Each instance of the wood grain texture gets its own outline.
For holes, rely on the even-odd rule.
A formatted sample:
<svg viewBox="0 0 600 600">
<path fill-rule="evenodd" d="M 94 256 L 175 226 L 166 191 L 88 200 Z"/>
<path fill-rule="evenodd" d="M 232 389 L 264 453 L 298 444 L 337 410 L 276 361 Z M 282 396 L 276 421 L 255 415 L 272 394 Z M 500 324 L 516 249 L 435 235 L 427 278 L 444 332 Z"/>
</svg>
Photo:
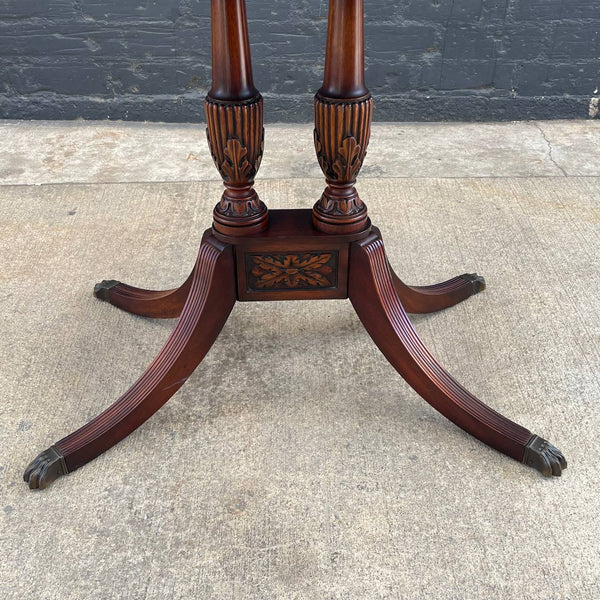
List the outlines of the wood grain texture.
<svg viewBox="0 0 600 600">
<path fill-rule="evenodd" d="M 179 316 L 188 296 L 194 273 L 192 272 L 185 282 L 178 288 L 167 290 L 150 290 L 136 287 L 120 282 L 112 280 L 105 280 L 95 285 L 94 292 L 96 298 L 103 300 L 127 312 L 141 316 L 152 318 L 175 318 Z"/>
<path fill-rule="evenodd" d="M 207 126 L 206 133 L 212 157 L 226 188 L 219 203 L 214 210 L 214 225 L 217 230 L 232 235 L 244 235 L 265 229 L 267 225 L 267 209 L 252 186 L 262 159 L 264 146 L 263 107 L 263 99 L 259 96 L 244 102 L 220 102 L 208 96 L 205 102 Z"/>
<path fill-rule="evenodd" d="M 130 313 L 145 317 L 166 319 L 179 317 L 187 299 L 195 273 L 197 262 L 190 274 L 180 287 L 166 290 L 153 290 L 136 287 L 114 280 L 104 280 L 94 286 L 94 297 L 107 302 L 120 309 Z M 205 230 L 202 239 L 202 244 L 212 235 L 212 230 Z"/>
<path fill-rule="evenodd" d="M 205 100 L 206 130 L 208 142 L 212 157 L 226 188 L 219 203 L 214 210 L 213 216 L 215 230 L 231 235 L 244 235 L 265 229 L 269 213 L 252 186 L 262 158 L 264 143 L 263 112 L 263 98 L 254 86 L 252 71 L 245 4 L 245 0 L 211 0 L 212 30 L 212 86 Z"/>
<path fill-rule="evenodd" d="M 367 218 L 367 208 L 360 198 L 354 185 L 365 158 L 370 137 L 373 108 L 373 101 L 371 97 L 356 101 L 333 101 L 318 94 L 315 98 L 315 120 L 314 141 L 318 160 L 327 182 L 327 186 L 313 210 L 314 222 L 317 228 L 328 233 L 359 231 L 365 229 Z"/>
<path fill-rule="evenodd" d="M 460 381 L 475 386 L 492 406 L 569 452 L 570 465 L 562 480 L 551 481 L 482 445 L 436 413 L 396 376 L 345 302 L 265 303 L 235 307 L 228 323 L 200 367 L 172 399 L 139 430 L 104 455 L 41 493 L 30 493 L 17 473 L 34 455 L 110 404 L 144 370 L 144 361 L 171 324 L 132 318 L 91 299 L 90 283 L 115 273 L 139 283 L 184 281 L 194 261 L 194 239 L 207 225 L 221 182 L 30 186 L 3 187 L 4 231 L 0 244 L 5 257 L 2 358 L 5 399 L 2 417 L 3 554 L 0 582 L 17 597 L 65 600 L 65 589 L 74 598 L 136 598 L 147 589 L 147 600 L 194 598 L 228 600 L 247 589 L 246 600 L 297 596 L 299 575 L 305 597 L 371 598 L 398 589 L 415 598 L 461 598 L 470 589 L 470 599 L 597 597 L 600 530 L 597 472 L 600 446 L 580 443 L 600 430 L 600 349 L 594 325 L 600 323 L 598 207 L 599 177 L 459 180 L 395 179 L 364 181 L 364 191 L 393 216 L 382 223 L 388 255 L 399 275 L 425 283 L 430 257 L 437 257 L 428 274 L 460 273 L 473 266 L 486 271 L 489 291 L 437 316 L 416 318 L 417 330 L 431 340 Z M 307 205 L 306 189 L 286 180 L 267 180 L 264 194 L 288 205 Z M 411 549 L 458 520 L 462 524 L 430 544 L 420 561 Z M 86 209 L 68 217 L 74 198 Z M 108 372 L 114 379 L 96 395 Z M 152 553 L 151 569 L 138 562 Z"/>
<path fill-rule="evenodd" d="M 364 82 L 364 9 L 363 0 L 331 0 L 329 7 L 328 35 L 323 85 L 315 96 L 315 118 L 314 141 L 318 160 L 327 182 L 327 187 L 313 209 L 313 219 L 316 227 L 326 233 L 364 231 L 367 221 L 367 208 L 360 198 L 354 185 L 365 157 L 370 137 L 373 111 L 373 100 Z"/>
<path fill-rule="evenodd" d="M 282 211 L 276 226 L 268 230 L 267 211 L 252 186 L 262 158 L 264 139 L 262 97 L 253 86 L 244 0 L 213 0 L 213 86 L 205 101 L 209 147 L 226 189 L 214 212 L 213 231 L 205 233 L 196 264 L 188 280 L 178 289 L 159 292 L 132 287 L 115 281 L 104 281 L 96 287 L 95 295 L 133 313 L 160 317 L 182 315 L 166 344 L 138 381 L 104 412 L 36 457 L 23 474 L 30 487 L 43 489 L 55 479 L 89 462 L 138 428 L 183 385 L 215 341 L 237 300 L 281 300 L 349 297 L 365 328 L 393 366 L 426 401 L 464 430 L 494 448 L 549 475 L 560 475 L 567 461 L 553 445 L 485 405 L 449 375 L 426 348 L 409 321 L 402 299 L 418 313 L 448 307 L 480 290 L 484 280 L 469 273 L 434 286 L 407 287 L 390 269 L 379 232 L 371 227 L 367 211 L 354 186 L 368 147 L 374 102 L 364 84 L 364 35 L 363 0 L 330 0 L 328 40 L 324 84 L 315 99 L 315 148 L 328 185 L 312 212 L 312 227 L 308 227 L 304 211 Z"/>
<path fill-rule="evenodd" d="M 251 236 L 227 238 L 218 234 L 220 239 L 234 245 L 236 258 L 238 299 L 244 301 L 322 299 L 334 299 L 347 298 L 349 243 L 362 236 L 355 234 L 325 234 L 312 226 L 312 211 L 308 209 L 291 210 L 274 210 L 270 212 L 270 225 L 266 231 Z"/>
<path fill-rule="evenodd" d="M 84 426 L 55 444 L 64 459 L 69 472 L 82 466 L 118 442 L 138 427 L 160 408 L 184 383 L 208 351 L 224 324 L 235 302 L 235 287 L 232 249 L 212 237 L 202 244 L 191 282 L 189 296 L 175 328 L 160 353 L 137 382 L 110 407 Z"/>
<path fill-rule="evenodd" d="M 352 244 L 349 283 L 349 297 L 364 326 L 387 359 L 415 390 L 437 410 L 464 430 L 494 448 L 516 460 L 523 461 L 526 447 L 533 435 L 530 431 L 498 413 L 483 403 L 451 377 L 429 352 L 414 329 L 397 295 L 386 257 L 383 243 L 377 231 L 365 240 Z"/>
<path fill-rule="evenodd" d="M 413 314 L 425 314 L 445 309 L 455 305 L 485 289 L 485 279 L 477 274 L 464 274 L 443 282 L 427 286 L 410 286 L 405 284 L 389 266 L 396 293 L 406 311 Z"/>
<path fill-rule="evenodd" d="M 212 84 L 209 94 L 212 98 L 224 101 L 243 101 L 257 97 L 258 93 L 254 85 L 248 32 L 245 0 L 211 0 L 212 76 Z"/>
<path fill-rule="evenodd" d="M 339 259 L 337 251 L 325 252 L 305 252 L 274 254 L 246 253 L 246 275 L 249 289 L 253 291 L 285 289 L 316 289 L 337 287 L 337 275 Z"/>
<path fill-rule="evenodd" d="M 370 93 L 365 85 L 364 64 L 364 0 L 329 0 L 327 40 L 323 84 L 319 91 L 322 96 L 344 100 L 364 97 Z"/>
</svg>

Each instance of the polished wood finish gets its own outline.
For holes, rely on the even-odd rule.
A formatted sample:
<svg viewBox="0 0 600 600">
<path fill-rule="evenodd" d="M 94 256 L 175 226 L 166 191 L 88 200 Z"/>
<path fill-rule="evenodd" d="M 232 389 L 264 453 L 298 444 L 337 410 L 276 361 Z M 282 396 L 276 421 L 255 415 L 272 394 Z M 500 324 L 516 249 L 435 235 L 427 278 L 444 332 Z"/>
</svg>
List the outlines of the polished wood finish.
<svg viewBox="0 0 600 600">
<path fill-rule="evenodd" d="M 373 106 L 372 98 L 346 102 L 336 101 L 317 95 L 315 99 L 315 120 L 314 141 L 318 160 L 326 179 L 327 186 L 313 209 L 313 218 L 315 226 L 320 230 L 329 233 L 344 233 L 362 231 L 366 228 L 367 218 L 367 208 L 359 196 L 354 184 L 365 157 L 370 136 Z"/>
<path fill-rule="evenodd" d="M 251 63 L 245 4 L 244 0 L 211 0 L 213 83 L 205 101 L 205 110 L 207 125 L 207 137 L 212 157 L 225 185 L 223 196 L 213 212 L 213 223 L 216 231 L 230 235 L 239 236 L 264 230 L 268 223 L 267 209 L 254 189 L 253 184 L 261 162 L 264 148 L 263 98 L 254 86 Z"/>
<path fill-rule="evenodd" d="M 482 289 L 481 278 L 475 275 L 461 276 L 438 286 L 410 288 L 391 272 L 378 229 L 370 227 L 361 234 L 326 235 L 310 225 L 310 210 L 272 211 L 271 228 L 267 231 L 228 240 L 213 230 L 206 231 L 196 264 L 189 279 L 178 289 L 165 292 L 142 290 L 113 282 L 96 288 L 97 296 L 133 313 L 163 317 L 176 315 L 185 291 L 187 295 L 178 323 L 163 349 L 144 374 L 117 402 L 89 423 L 41 453 L 26 469 L 25 478 L 32 488 L 43 489 L 55 479 L 80 467 L 118 442 L 142 424 L 180 388 L 211 346 L 225 322 L 236 300 L 279 300 L 341 298 L 349 297 L 367 331 L 389 361 L 415 390 L 436 409 L 463 429 L 502 453 L 537 469 L 545 475 L 560 475 L 566 464 L 564 457 L 554 446 L 484 404 L 452 378 L 431 355 L 411 325 L 401 300 L 401 294 L 408 292 L 413 311 L 421 312 L 450 305 Z M 262 276 L 269 285 L 258 284 Z"/>
<path fill-rule="evenodd" d="M 56 443 L 55 447 L 61 452 L 69 471 L 76 469 L 106 450 L 137 428 L 164 404 L 184 383 L 211 347 L 227 319 L 235 301 L 235 287 L 232 249 L 214 238 L 210 238 L 201 246 L 191 283 L 189 294 L 178 323 L 159 354 L 144 374 L 115 404 L 77 431 Z"/>
<path fill-rule="evenodd" d="M 373 108 L 373 100 L 365 85 L 364 74 L 364 31 L 363 0 L 331 0 L 329 7 L 329 20 L 324 79 L 323 84 L 315 98 L 315 118 L 314 141 L 318 160 L 326 179 L 327 186 L 313 209 L 313 219 L 315 227 L 327 233 L 344 233 L 362 231 L 367 227 L 367 208 L 360 198 L 354 185 L 365 157 L 370 137 Z"/>
<path fill-rule="evenodd" d="M 212 86 L 209 92 L 209 97 L 216 100 L 238 102 L 256 98 L 260 94 L 254 85 L 247 22 L 245 0 L 211 0 L 211 33 L 212 55 Z"/>
<path fill-rule="evenodd" d="M 238 297 L 239 301 L 323 299 L 347 299 L 348 260 L 350 243 L 361 235 L 330 235 L 316 230 L 312 225 L 310 209 L 297 210 L 274 210 L 270 212 L 270 228 L 263 233 L 234 241 L 237 267 Z"/>
<path fill-rule="evenodd" d="M 105 280 L 95 285 L 94 292 L 95 297 L 133 314 L 151 318 L 161 318 L 166 319 L 178 317 L 188 296 L 194 274 L 193 271 L 186 281 L 178 288 L 161 291 L 150 290 L 139 288 L 113 280 Z"/>
<path fill-rule="evenodd" d="M 323 84 L 319 91 L 320 96 L 346 101 L 350 99 L 358 99 L 370 95 L 365 83 L 364 56 L 364 0 L 330 0 L 329 5 L 327 41 Z"/>
<path fill-rule="evenodd" d="M 390 268 L 391 275 L 396 293 L 403 306 L 408 313 L 430 313 L 448 308 L 485 289 L 485 282 L 484 278 L 474 273 L 461 275 L 444 282 L 428 286 L 409 286 L 402 282 Z"/>
<path fill-rule="evenodd" d="M 349 281 L 349 297 L 365 328 L 388 360 L 412 387 L 431 405 L 463 429 L 489 445 L 517 460 L 522 460 L 527 445 L 533 434 L 485 405 L 458 383 L 443 369 L 427 349 L 412 326 L 397 294 L 392 275 L 388 265 L 379 231 L 375 230 L 368 238 L 352 245 Z"/>
<path fill-rule="evenodd" d="M 245 103 L 222 103 L 207 97 L 205 104 L 205 110 L 207 122 L 207 136 L 213 160 L 224 182 L 225 190 L 219 203 L 214 210 L 213 216 L 215 230 L 230 235 L 245 235 L 266 229 L 268 222 L 267 209 L 252 185 L 262 159 L 264 144 L 263 113 L 263 99 L 259 98 Z"/>
<path fill-rule="evenodd" d="M 212 0 L 214 85 L 206 100 L 209 145 L 227 189 L 214 213 L 213 228 L 205 232 L 192 274 L 179 288 L 163 291 L 146 290 L 112 280 L 102 281 L 93 291 L 98 298 L 131 313 L 153 318 L 180 317 L 167 343 L 139 380 L 113 405 L 85 425 L 38 455 L 27 468 L 23 477 L 32 489 L 44 489 L 55 479 L 82 466 L 124 438 L 142 424 L 182 386 L 216 339 L 236 301 L 350 298 L 364 326 L 390 363 L 427 402 L 464 430 L 508 456 L 540 471 L 543 475 L 560 475 L 567 465 L 562 453 L 548 442 L 484 404 L 449 375 L 426 348 L 408 319 L 407 312 L 424 313 L 447 308 L 486 288 L 483 278 L 475 274 L 465 274 L 433 286 L 408 286 L 395 275 L 389 265 L 379 231 L 371 226 L 365 206 L 356 193 L 354 183 L 368 144 L 373 102 L 364 86 L 362 0 L 331 0 L 325 80 L 317 97 L 315 138 L 319 160 L 327 179 L 327 189 L 313 210 L 271 210 L 270 217 L 251 186 L 262 156 L 262 99 L 252 84 L 244 0 Z"/>
<path fill-rule="evenodd" d="M 403 290 L 405 286 L 393 274 L 389 266 L 379 231 L 374 227 L 371 234 L 363 240 L 353 243 L 351 247 L 349 283 L 349 297 L 363 325 L 384 355 L 414 390 L 438 411 L 464 430 L 488 445 L 512 458 L 537 469 L 546 476 L 560 476 L 567 463 L 561 452 L 548 442 L 494 410 L 482 402 L 456 381 L 438 362 L 426 347 L 411 324 L 397 292 L 398 282 Z M 473 274 L 470 279 L 476 282 L 479 278 Z"/>
<path fill-rule="evenodd" d="M 43 456 L 52 450 L 60 456 L 65 470 L 70 473 L 104 452 L 136 429 L 161 407 L 185 382 L 213 344 L 228 317 L 235 302 L 235 280 L 232 248 L 211 236 L 202 244 L 192 276 L 188 296 L 177 324 L 161 351 L 142 376 L 110 407 L 81 428 L 54 444 Z M 38 456 L 37 467 L 24 474 L 30 484 L 42 489 L 52 482 L 50 474 L 45 477 L 40 473 L 47 468 L 48 462 L 40 461 Z"/>
</svg>

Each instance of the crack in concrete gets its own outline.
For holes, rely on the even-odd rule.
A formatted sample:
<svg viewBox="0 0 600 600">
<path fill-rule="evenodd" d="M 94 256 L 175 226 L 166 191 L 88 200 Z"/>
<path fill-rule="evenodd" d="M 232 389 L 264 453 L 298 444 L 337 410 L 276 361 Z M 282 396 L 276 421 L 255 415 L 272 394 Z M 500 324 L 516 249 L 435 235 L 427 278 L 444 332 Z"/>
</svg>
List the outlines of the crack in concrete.
<svg viewBox="0 0 600 600">
<path fill-rule="evenodd" d="M 544 131 L 539 123 L 534 121 L 533 123 L 535 127 L 539 130 L 543 138 L 547 145 L 548 149 L 548 157 L 552 163 L 560 170 L 564 177 L 568 177 L 568 175 L 564 168 L 557 163 L 552 154 L 552 150 L 553 150 L 551 142 L 548 139 Z"/>
</svg>

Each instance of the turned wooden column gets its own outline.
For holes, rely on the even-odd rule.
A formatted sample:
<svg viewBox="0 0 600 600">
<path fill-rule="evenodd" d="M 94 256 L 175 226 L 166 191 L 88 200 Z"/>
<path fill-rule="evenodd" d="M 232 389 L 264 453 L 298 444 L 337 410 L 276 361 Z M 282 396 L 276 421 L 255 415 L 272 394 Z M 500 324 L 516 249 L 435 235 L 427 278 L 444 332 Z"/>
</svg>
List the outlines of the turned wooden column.
<svg viewBox="0 0 600 600">
<path fill-rule="evenodd" d="M 373 100 L 364 80 L 364 0 L 330 0 L 324 81 L 315 98 L 315 122 L 314 139 L 318 160 L 326 179 L 327 187 L 313 209 L 313 223 L 320 231 L 331 233 L 348 233 L 362 231 L 368 226 L 367 208 L 361 200 L 354 185 L 365 156 L 370 136 L 373 107 Z"/>
<path fill-rule="evenodd" d="M 262 158 L 264 143 L 263 112 L 263 100 L 253 81 L 245 4 L 245 0 L 211 0 L 212 34 L 212 86 L 205 100 L 208 142 L 213 159 L 225 185 L 223 196 L 213 212 L 213 228 L 226 235 L 245 235 L 266 229 L 268 222 L 267 209 L 252 186 Z"/>
</svg>

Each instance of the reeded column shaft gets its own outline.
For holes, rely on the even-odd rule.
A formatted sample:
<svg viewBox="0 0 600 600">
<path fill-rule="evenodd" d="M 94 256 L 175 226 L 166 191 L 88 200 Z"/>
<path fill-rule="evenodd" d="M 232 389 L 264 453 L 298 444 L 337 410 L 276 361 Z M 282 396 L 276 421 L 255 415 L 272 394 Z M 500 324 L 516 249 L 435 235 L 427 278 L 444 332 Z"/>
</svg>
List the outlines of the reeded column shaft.
<svg viewBox="0 0 600 600">
<path fill-rule="evenodd" d="M 266 206 L 262 203 L 253 187 L 254 179 L 262 160 L 264 141 L 263 114 L 263 100 L 253 81 L 245 4 L 245 0 L 211 0 L 212 34 L 212 86 L 205 100 L 208 142 L 214 162 L 224 181 L 225 191 L 213 214 L 213 226 L 217 231 L 227 235 L 246 235 L 266 228 L 268 219 Z"/>
<path fill-rule="evenodd" d="M 330 233 L 347 233 L 364 230 L 368 225 L 367 209 L 359 197 L 354 185 L 364 159 L 370 137 L 373 107 L 373 100 L 364 82 L 364 0 L 330 0 L 324 81 L 315 98 L 315 146 L 319 163 L 326 177 L 327 186 L 322 196 L 313 209 L 313 222 L 318 229 Z"/>
</svg>

